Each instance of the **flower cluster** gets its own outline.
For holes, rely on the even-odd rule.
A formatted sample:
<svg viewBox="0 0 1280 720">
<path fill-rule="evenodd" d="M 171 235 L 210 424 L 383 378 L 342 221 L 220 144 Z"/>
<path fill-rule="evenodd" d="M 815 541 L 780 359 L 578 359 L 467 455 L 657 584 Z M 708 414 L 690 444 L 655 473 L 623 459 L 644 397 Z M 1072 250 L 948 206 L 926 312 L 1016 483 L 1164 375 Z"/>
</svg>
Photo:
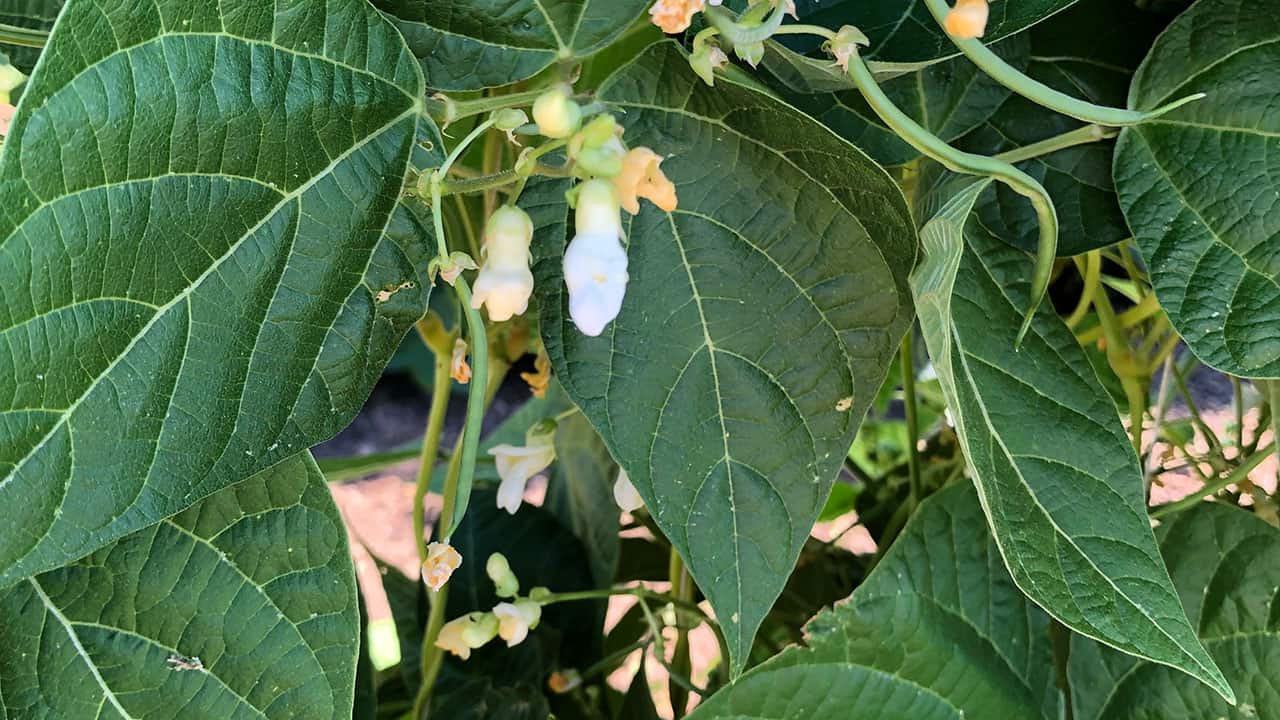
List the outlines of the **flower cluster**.
<svg viewBox="0 0 1280 720">
<path fill-rule="evenodd" d="M 551 140 L 548 150 L 563 147 L 569 159 L 568 169 L 582 181 L 569 195 L 576 208 L 576 236 L 565 251 L 563 271 L 570 298 L 570 314 L 577 327 L 587 335 L 598 336 L 619 314 L 629 277 L 623 240 L 621 210 L 638 215 L 642 198 L 667 212 L 674 211 L 678 204 L 676 188 L 660 168 L 664 159 L 648 147 L 628 148 L 623 141 L 623 129 L 612 115 L 603 112 L 585 121 L 583 108 L 576 103 L 567 87 L 557 86 L 537 97 L 531 112 L 538 133 Z M 492 214 L 485 225 L 482 259 L 471 300 L 474 309 L 486 308 L 491 321 L 502 322 L 526 313 L 534 286 L 530 248 L 535 228 L 530 217 L 515 205 L 505 205 Z M 467 266 L 467 257 L 437 260 L 442 276 L 450 282 Z M 525 150 L 516 172 L 531 172 L 539 151 Z M 535 392 L 545 392 L 546 375 L 540 371 L 531 384 Z M 526 116 L 521 112 L 501 126 L 508 129 Z"/>
<path fill-rule="evenodd" d="M 493 582 L 497 596 L 504 599 L 487 612 L 474 612 L 443 624 L 434 645 L 465 660 L 470 657 L 472 650 L 478 649 L 497 637 L 501 637 L 510 648 L 523 642 L 531 631 L 540 623 L 543 603 L 551 594 L 546 588 L 535 588 L 525 597 L 519 597 L 519 582 L 505 556 L 495 552 L 486 562 L 486 573 Z"/>
</svg>

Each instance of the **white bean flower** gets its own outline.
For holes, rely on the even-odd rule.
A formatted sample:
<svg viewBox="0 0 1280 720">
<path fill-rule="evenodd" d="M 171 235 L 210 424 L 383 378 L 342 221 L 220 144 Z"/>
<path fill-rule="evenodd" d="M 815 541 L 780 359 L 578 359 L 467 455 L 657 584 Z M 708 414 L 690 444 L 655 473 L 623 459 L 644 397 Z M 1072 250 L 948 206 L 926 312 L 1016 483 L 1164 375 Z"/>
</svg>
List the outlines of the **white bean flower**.
<svg viewBox="0 0 1280 720">
<path fill-rule="evenodd" d="M 582 184 L 577 200 L 576 217 L 577 234 L 566 250 L 563 262 L 564 277 L 570 297 L 569 304 L 570 316 L 580 331 L 589 336 L 599 336 L 620 312 L 629 277 L 627 272 L 628 260 L 626 252 L 621 243 L 622 236 L 619 201 L 612 183 L 604 180 L 591 180 Z"/>
<path fill-rule="evenodd" d="M 527 432 L 525 447 L 506 444 L 495 446 L 488 451 L 495 459 L 496 469 L 501 479 L 497 494 L 497 506 L 514 515 L 521 505 L 527 483 L 533 477 L 551 465 L 556 456 L 554 442 L 554 424 L 549 431 L 542 423 L 538 423 Z"/>
<path fill-rule="evenodd" d="M 492 612 L 499 619 L 498 634 L 507 643 L 508 647 L 514 647 L 525 640 L 530 630 L 536 628 L 540 620 L 541 614 L 541 606 L 538 602 L 528 599 L 518 599 L 513 602 L 506 602 L 500 603 L 493 608 Z"/>
<path fill-rule="evenodd" d="M 529 250 L 533 232 L 532 222 L 525 212 L 516 207 L 508 205 L 497 209 L 490 218 L 485 229 L 484 262 L 477 277 L 471 304 L 473 308 L 487 307 L 490 319 L 495 322 L 501 322 L 526 312 L 535 281 L 528 265 L 531 261 Z"/>
</svg>

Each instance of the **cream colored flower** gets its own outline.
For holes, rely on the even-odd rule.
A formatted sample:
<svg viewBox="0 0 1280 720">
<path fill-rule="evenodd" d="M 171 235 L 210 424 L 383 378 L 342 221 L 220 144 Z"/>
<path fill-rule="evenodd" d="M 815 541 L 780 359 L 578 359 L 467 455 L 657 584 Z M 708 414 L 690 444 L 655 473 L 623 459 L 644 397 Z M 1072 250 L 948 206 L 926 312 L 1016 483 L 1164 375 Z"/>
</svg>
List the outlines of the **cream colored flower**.
<svg viewBox="0 0 1280 720">
<path fill-rule="evenodd" d="M 427 558 L 423 565 L 422 572 L 424 582 L 434 591 L 439 591 L 450 578 L 453 573 L 462 563 L 462 556 L 449 543 L 432 542 L 428 547 Z"/>
<path fill-rule="evenodd" d="M 500 603 L 493 608 L 493 614 L 497 617 L 499 622 L 498 635 L 507 642 L 508 647 L 514 647 L 525 640 L 530 630 L 536 628 L 540 620 L 541 614 L 541 604 L 529 599 L 518 599 L 512 603 L 506 602 Z"/>
<path fill-rule="evenodd" d="M 541 428 L 540 423 L 529 430 L 526 436 L 526 446 L 520 447 L 507 444 L 495 446 L 488 451 L 495 459 L 496 468 L 501 480 L 497 494 L 497 506 L 514 515 L 521 505 L 528 480 L 547 468 L 555 459 L 554 432 Z"/>
<path fill-rule="evenodd" d="M 663 158 L 647 147 L 638 147 L 629 151 L 624 157 L 622 170 L 614 179 L 614 185 L 621 208 L 634 216 L 640 212 L 639 198 L 645 198 L 664 211 L 671 212 L 677 208 L 678 201 L 675 186 L 665 175 L 660 168 Z"/>
<path fill-rule="evenodd" d="M 511 569 L 507 559 L 502 553 L 492 553 L 486 563 L 486 573 L 494 584 L 496 594 L 500 597 L 515 597 L 519 591 L 519 582 Z"/>
<path fill-rule="evenodd" d="M 949 12 L 945 20 L 945 29 L 950 35 L 961 38 L 979 38 L 984 35 L 989 16 L 989 8 L 987 0 L 956 0 L 956 4 Z"/>
<path fill-rule="evenodd" d="M 571 318 L 580 331 L 589 336 L 597 336 L 619 315 L 629 279 L 627 255 L 621 244 L 620 206 L 612 183 L 602 180 L 590 180 L 580 186 L 575 217 L 577 234 L 566 250 L 563 261 L 565 283 L 570 295 L 569 306 Z"/>
<path fill-rule="evenodd" d="M 690 27 L 693 16 L 704 9 L 706 4 L 705 0 L 659 0 L 650 8 L 651 21 L 669 35 L 683 32 Z"/>
<path fill-rule="evenodd" d="M 644 506 L 643 500 L 624 470 L 619 470 L 613 489 L 613 495 L 616 503 L 623 511 L 634 512 Z"/>
<path fill-rule="evenodd" d="M 474 612 L 448 622 L 441 627 L 435 642 L 435 646 L 451 653 L 464 660 L 469 659 L 472 650 L 483 646 L 496 636 L 499 628 L 499 622 L 495 614 Z"/>
<path fill-rule="evenodd" d="M 461 384 L 468 384 L 471 378 L 472 372 L 470 367 L 466 360 L 468 348 L 467 343 L 461 339 L 456 339 L 451 356 L 451 378 Z"/>
<path fill-rule="evenodd" d="M 476 309 L 485 306 L 492 321 L 502 322 L 525 312 L 534 287 L 534 281 L 529 265 L 531 260 L 529 249 L 533 232 L 532 221 L 524 211 L 508 204 L 496 210 L 490 218 L 485 228 L 484 262 L 476 281 L 471 304 Z"/>
</svg>

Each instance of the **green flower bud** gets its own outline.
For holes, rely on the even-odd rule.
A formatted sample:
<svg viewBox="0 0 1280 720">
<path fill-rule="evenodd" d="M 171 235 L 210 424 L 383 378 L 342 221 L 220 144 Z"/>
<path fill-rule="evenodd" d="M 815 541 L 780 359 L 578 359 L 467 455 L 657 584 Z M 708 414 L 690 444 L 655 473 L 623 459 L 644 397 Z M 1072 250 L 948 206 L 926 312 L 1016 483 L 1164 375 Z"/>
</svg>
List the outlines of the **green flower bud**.
<svg viewBox="0 0 1280 720">
<path fill-rule="evenodd" d="M 492 613 L 474 612 L 467 616 L 467 622 L 461 631 L 461 638 L 466 645 L 473 649 L 481 647 L 497 636 L 499 628 L 499 619 Z"/>
<path fill-rule="evenodd" d="M 564 90 L 558 88 L 549 91 L 538 98 L 533 107 L 533 117 L 541 134 L 551 139 L 562 139 L 573 135 L 581 125 L 581 109 L 574 101 L 570 99 Z"/>
<path fill-rule="evenodd" d="M 519 591 L 519 582 L 511 569 L 507 559 L 502 553 L 493 553 L 488 559 L 486 565 L 486 573 L 495 585 L 496 594 L 500 597 L 509 598 L 515 597 Z"/>
<path fill-rule="evenodd" d="M 494 112 L 492 116 L 494 123 L 494 127 L 502 131 L 507 132 L 513 131 L 529 122 L 528 115 L 522 110 L 511 108 L 506 108 Z"/>
</svg>

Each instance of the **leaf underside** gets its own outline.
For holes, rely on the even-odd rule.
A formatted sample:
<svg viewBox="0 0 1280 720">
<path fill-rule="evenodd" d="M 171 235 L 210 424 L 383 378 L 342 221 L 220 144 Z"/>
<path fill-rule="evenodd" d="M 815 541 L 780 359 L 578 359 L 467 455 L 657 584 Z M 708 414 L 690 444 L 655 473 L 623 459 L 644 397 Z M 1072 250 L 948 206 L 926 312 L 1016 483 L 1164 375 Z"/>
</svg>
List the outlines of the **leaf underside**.
<svg viewBox="0 0 1280 720">
<path fill-rule="evenodd" d="M 559 271 L 565 236 L 548 233 L 535 242 L 543 335 L 557 375 L 635 484 L 651 513 L 679 551 L 725 627 L 733 669 L 740 672 L 756 629 L 784 585 L 846 452 L 912 317 L 905 276 L 915 260 L 915 238 L 901 194 L 878 166 L 815 122 L 763 94 L 724 80 L 709 91 L 695 75 L 674 43 L 655 45 L 609 80 L 600 97 L 623 110 L 629 144 L 655 147 L 672 156 L 662 166 L 678 188 L 681 207 L 670 215 L 647 205 L 629 226 L 630 285 L 621 314 L 599 339 L 582 336 L 569 319 Z"/>
<path fill-rule="evenodd" d="M 1071 629 L 1127 652 L 1181 669 L 1228 697 L 1232 691 L 1194 634 L 1158 552 L 1144 505 L 1140 465 L 1113 406 L 1074 337 L 1050 307 L 1038 313 L 1021 347 L 1015 350 L 1015 339 L 1028 296 L 1029 262 L 1026 255 L 1000 242 L 969 217 L 975 200 L 988 181 L 970 182 L 921 231 L 925 255 L 912 280 L 922 330 L 996 541 L 1014 579 L 1030 598 Z"/>
<path fill-rule="evenodd" d="M 418 124 L 422 81 L 417 64 L 392 26 L 360 0 L 278 4 L 270 0 L 217 4 L 170 0 L 118 3 L 72 0 L 65 9 L 26 91 L 0 161 L 0 505 L 24 510 L 0 528 L 0 587 L 80 557 L 332 436 L 355 415 L 404 332 L 422 314 L 428 291 L 412 258 L 422 253 L 383 235 L 401 188 Z"/>
<path fill-rule="evenodd" d="M 174 517 L 134 533 L 74 563 L 25 580 L 0 595 L 0 718 L 121 718 L 176 717 L 215 720 L 230 718 L 351 718 L 359 624 L 355 581 L 344 528 L 325 481 L 307 452 L 239 484 L 216 493 Z"/>
</svg>

